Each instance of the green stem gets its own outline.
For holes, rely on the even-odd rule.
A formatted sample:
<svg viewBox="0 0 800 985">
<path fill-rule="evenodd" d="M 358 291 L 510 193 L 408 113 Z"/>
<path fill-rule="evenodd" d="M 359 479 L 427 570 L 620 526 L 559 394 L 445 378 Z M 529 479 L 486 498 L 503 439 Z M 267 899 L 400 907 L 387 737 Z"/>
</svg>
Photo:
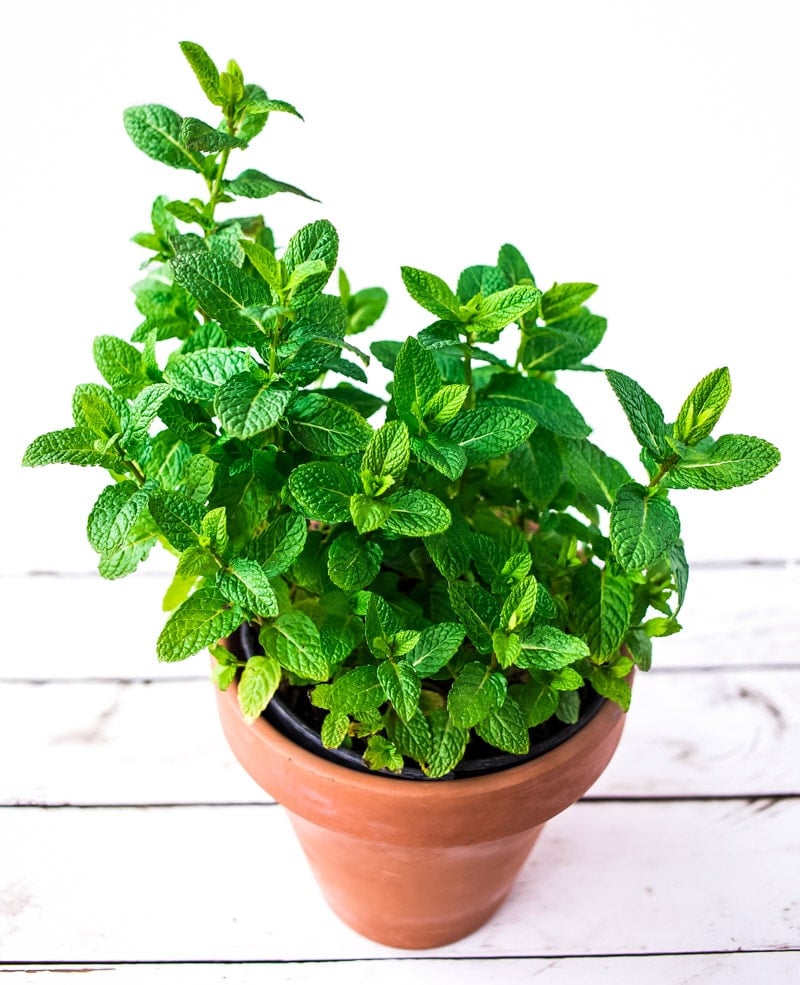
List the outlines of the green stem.
<svg viewBox="0 0 800 985">
<path fill-rule="evenodd" d="M 680 461 L 680 455 L 673 454 L 660 464 L 658 471 L 651 480 L 647 488 L 648 496 L 656 492 L 659 486 L 662 481 L 676 464 Z"/>
<path fill-rule="evenodd" d="M 474 337 L 472 333 L 467 333 L 466 342 L 464 349 L 464 378 L 465 384 L 470 388 L 463 406 L 468 409 L 474 408 L 475 404 L 475 395 L 473 381 L 473 374 L 471 358 L 471 348 L 474 343 Z"/>
</svg>

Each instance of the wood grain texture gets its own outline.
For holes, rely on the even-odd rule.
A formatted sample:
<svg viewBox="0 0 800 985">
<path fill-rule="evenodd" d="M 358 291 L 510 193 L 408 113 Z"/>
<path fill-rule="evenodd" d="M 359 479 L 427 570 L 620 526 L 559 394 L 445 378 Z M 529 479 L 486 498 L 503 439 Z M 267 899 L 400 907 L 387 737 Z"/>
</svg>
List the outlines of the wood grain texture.
<svg viewBox="0 0 800 985">
<path fill-rule="evenodd" d="M 273 807 L 74 809 L 11 808 L 3 812 L 0 848 L 0 953 L 3 961 L 292 961 L 400 956 L 349 931 L 327 910 L 314 886 L 282 811 Z M 669 803 L 580 803 L 549 824 L 507 903 L 490 923 L 464 941 L 429 953 L 443 957 L 616 955 L 787 949 L 800 944 L 800 859 L 797 853 L 800 800 Z"/>
<path fill-rule="evenodd" d="M 9 972 L 12 984 L 53 985 L 64 982 L 66 974 L 81 973 L 93 985 L 141 985 L 142 981 L 154 985 L 265 985 L 375 985 L 407 985 L 413 979 L 431 985 L 457 982 L 462 985 L 528 985 L 535 977 L 536 985 L 597 985 L 598 981 L 622 985 L 754 985 L 796 983 L 800 969 L 800 955 L 796 952 L 745 953 L 573 958 L 476 958 L 456 964 L 451 960 L 420 957 L 369 960 L 316 961 L 288 964 L 270 962 L 201 964 L 16 966 L 0 965 L 0 973 Z"/>
</svg>

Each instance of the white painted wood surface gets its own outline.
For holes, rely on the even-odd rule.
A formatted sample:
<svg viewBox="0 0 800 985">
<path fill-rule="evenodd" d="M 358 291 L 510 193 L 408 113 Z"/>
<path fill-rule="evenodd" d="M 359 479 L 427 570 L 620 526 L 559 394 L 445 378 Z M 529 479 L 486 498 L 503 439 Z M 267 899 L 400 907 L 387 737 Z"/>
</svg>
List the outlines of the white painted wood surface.
<svg viewBox="0 0 800 985">
<path fill-rule="evenodd" d="M 166 579 L 150 575 L 117 587 L 92 576 L 4 577 L 1 584 L 11 633 L 0 659 L 0 812 L 0 970 L 12 981 L 48 982 L 78 971 L 99 982 L 328 982 L 485 982 L 574 984 L 602 980 L 621 984 L 800 982 L 800 633 L 798 568 L 782 565 L 696 569 L 683 620 L 687 631 L 656 646 L 656 670 L 637 679 L 634 703 L 618 755 L 587 799 L 550 823 L 509 900 L 490 924 L 463 942 L 431 952 L 399 952 L 365 941 L 341 925 L 322 902 L 284 816 L 234 763 L 217 726 L 203 659 L 161 668 L 150 655 L 160 625 L 157 603 Z M 142 618 L 119 630 L 132 599 Z M 105 641 L 89 633 L 95 616 L 109 632 Z M 71 643 L 59 650 L 43 644 L 51 633 Z"/>
</svg>

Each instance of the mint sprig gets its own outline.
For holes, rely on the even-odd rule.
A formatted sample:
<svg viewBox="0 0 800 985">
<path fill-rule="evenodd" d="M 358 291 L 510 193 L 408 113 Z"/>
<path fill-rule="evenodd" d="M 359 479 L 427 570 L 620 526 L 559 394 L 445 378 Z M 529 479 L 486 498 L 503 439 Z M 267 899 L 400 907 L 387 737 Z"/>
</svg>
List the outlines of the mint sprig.
<svg viewBox="0 0 800 985">
<path fill-rule="evenodd" d="M 159 103 L 126 109 L 122 121 L 135 146 L 153 161 L 196 175 L 196 193 L 157 197 L 135 242 L 146 252 L 145 274 L 135 285 L 131 340 L 103 334 L 93 344 L 100 381 L 76 386 L 68 425 L 35 438 L 22 464 L 96 466 L 108 472 L 89 511 L 87 534 L 104 578 L 132 573 L 157 548 L 174 555 L 176 573 L 164 597 L 167 622 L 155 645 L 159 660 L 180 661 L 208 647 L 217 662 L 213 678 L 223 688 L 237 681 L 241 713 L 253 722 L 280 689 L 302 688 L 319 712 L 323 746 L 358 748 L 369 768 L 396 772 L 413 761 L 432 779 L 455 770 L 475 737 L 512 756 L 528 753 L 535 728 L 551 719 L 573 724 L 589 688 L 627 709 L 631 668 L 650 668 L 653 638 L 674 634 L 687 589 L 688 567 L 674 498 L 687 489 L 720 490 L 754 482 L 778 465 L 779 451 L 760 437 L 714 433 L 732 392 L 727 368 L 710 371 L 687 395 L 672 424 L 642 385 L 618 370 L 605 371 L 642 452 L 639 476 L 589 440 L 591 426 L 555 378 L 563 370 L 589 371 L 608 324 L 588 307 L 597 285 L 580 279 L 541 289 L 519 248 L 504 243 L 494 263 L 472 263 L 453 279 L 405 265 L 397 278 L 422 310 L 408 337 L 355 345 L 352 336 L 374 327 L 388 303 L 381 287 L 355 288 L 340 268 L 338 231 L 324 216 L 277 237 L 251 206 L 283 193 L 317 201 L 295 185 L 239 161 L 276 112 L 303 119 L 295 106 L 247 79 L 235 60 L 220 69 L 200 44 L 180 43 L 204 101 L 183 115 Z M 260 644 L 250 658 L 217 643 L 244 624 Z M 392 377 L 382 397 L 367 390 L 372 356 Z M 515 335 L 511 349 L 492 348 L 504 332 Z"/>
</svg>

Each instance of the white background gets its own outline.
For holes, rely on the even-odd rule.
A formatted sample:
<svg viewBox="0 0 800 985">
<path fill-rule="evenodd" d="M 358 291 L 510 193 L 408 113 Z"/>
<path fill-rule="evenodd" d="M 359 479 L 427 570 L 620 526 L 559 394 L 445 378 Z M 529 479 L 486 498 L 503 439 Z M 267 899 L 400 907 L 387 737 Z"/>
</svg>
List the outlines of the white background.
<svg viewBox="0 0 800 985">
<path fill-rule="evenodd" d="M 128 238 L 147 227 L 151 200 L 159 193 L 189 198 L 199 179 L 152 162 L 133 147 L 120 124 L 124 106 L 161 101 L 181 113 L 216 121 L 177 45 L 180 39 L 198 40 L 221 66 L 233 55 L 250 81 L 297 105 L 307 122 L 275 115 L 243 163 L 298 185 L 323 200 L 323 205 L 278 195 L 262 204 L 282 243 L 304 222 L 327 216 L 341 232 L 340 259 L 356 288 L 381 283 L 391 293 L 382 333 L 400 339 L 426 325 L 425 314 L 404 296 L 398 268 L 404 263 L 435 271 L 454 285 L 460 269 L 472 263 L 491 263 L 506 240 L 524 251 L 542 288 L 555 281 L 590 280 L 601 285 L 591 307 L 609 318 L 609 332 L 594 361 L 636 377 L 662 404 L 671 420 L 690 387 L 712 367 L 729 365 L 735 389 L 722 430 L 766 436 L 781 447 L 785 459 L 778 471 L 755 486 L 725 493 L 677 492 L 689 559 L 799 558 L 795 367 L 798 271 L 798 6 L 790 0 L 633 2 L 438 2 L 176 2 L 26 3 L 4 13 L 2 49 L 4 83 L 3 224 L 3 571 L 92 570 L 96 560 L 85 539 L 85 516 L 106 480 L 101 471 L 63 466 L 24 471 L 17 466 L 28 441 L 41 431 L 70 426 L 70 396 L 75 383 L 97 380 L 90 344 L 96 334 L 129 336 L 139 319 L 129 292 L 144 254 Z M 637 472 L 636 451 L 621 412 L 602 375 L 574 374 L 562 381 L 595 428 L 594 439 Z"/>
</svg>

